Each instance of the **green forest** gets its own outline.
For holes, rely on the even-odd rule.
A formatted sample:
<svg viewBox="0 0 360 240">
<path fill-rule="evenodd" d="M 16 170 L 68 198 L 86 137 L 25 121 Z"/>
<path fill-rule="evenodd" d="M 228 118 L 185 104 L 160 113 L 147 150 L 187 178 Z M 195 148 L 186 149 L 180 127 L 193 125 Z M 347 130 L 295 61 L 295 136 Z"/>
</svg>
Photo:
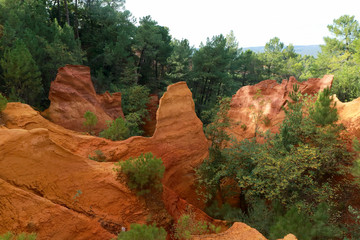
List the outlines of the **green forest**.
<svg viewBox="0 0 360 240">
<path fill-rule="evenodd" d="M 211 140 L 210 155 L 196 171 L 200 185 L 207 187 L 199 191 L 208 204 L 206 212 L 214 218 L 244 222 L 255 228 L 270 239 L 280 238 L 291 232 L 301 239 L 360 239 L 360 210 L 350 204 L 354 199 L 353 193 L 359 191 L 355 153 L 350 152 L 348 144 L 352 140 L 342 138 L 344 127 L 336 123 L 338 118 L 332 94 L 345 103 L 360 97 L 360 26 L 354 15 L 335 16 L 328 26 L 329 36 L 324 36 L 324 43 L 317 57 L 297 54 L 292 44 L 285 46 L 277 36 L 269 40 L 260 54 L 240 48 L 233 32 L 223 35 L 209 36 L 197 49 L 186 39 L 173 39 L 166 26 L 161 26 L 150 15 L 137 19 L 127 10 L 125 0 L 0 0 L 0 93 L 10 102 L 20 101 L 42 111 L 49 107 L 48 96 L 51 82 L 55 79 L 58 68 L 70 64 L 79 64 L 91 67 L 91 77 L 97 92 L 123 92 L 125 120 L 117 119 L 113 124 L 125 125 L 124 120 L 129 122 L 127 136 L 143 134 L 137 127 L 131 127 L 131 122 L 141 122 L 133 113 L 143 116 L 148 94 L 162 95 L 169 84 L 184 80 L 192 92 L 197 114 L 204 124 L 206 136 Z M 225 130 L 232 124 L 228 118 L 229 99 L 241 86 L 252 85 L 267 79 L 273 79 L 279 82 L 293 75 L 299 82 L 312 78 L 320 78 L 326 74 L 334 74 L 334 82 L 332 88 L 319 93 L 313 101 L 307 96 L 302 95 L 295 86 L 291 95 L 292 102 L 285 111 L 285 117 L 278 134 L 258 133 L 267 141 L 260 143 L 255 139 L 234 142 Z M 242 205 L 236 208 L 226 203 L 226 199 L 233 193 L 240 195 Z M 101 136 L 114 140 L 124 139 L 111 137 L 104 131 Z M 350 148 L 360 150 L 360 145 L 355 141 Z M 232 142 L 231 147 L 225 147 L 227 142 Z M 221 183 L 231 181 L 227 186 Z"/>
<path fill-rule="evenodd" d="M 354 16 L 342 16 L 328 25 L 330 37 L 324 37 L 325 42 L 317 58 L 296 54 L 292 45 L 285 46 L 277 36 L 269 40 L 262 53 L 255 53 L 249 50 L 243 52 L 232 32 L 227 35 L 210 36 L 196 50 L 187 39 L 172 39 L 167 26 L 160 26 L 150 15 L 137 20 L 126 9 L 124 0 L 77 0 L 55 1 L 45 0 L 40 1 L 30 0 L 0 0 L 0 7 L 0 84 L 0 91 L 11 101 L 22 101 L 40 109 L 45 109 L 49 106 L 48 95 L 50 84 L 55 78 L 58 68 L 68 64 L 82 64 L 90 67 L 93 82 L 98 93 L 119 91 L 126 92 L 131 86 L 138 85 L 145 86 L 152 93 L 161 94 L 169 84 L 179 81 L 186 81 L 193 94 L 199 116 L 201 112 L 214 106 L 219 97 L 232 95 L 242 86 L 254 84 L 266 79 L 282 80 L 294 76 L 300 81 L 315 77 L 321 77 L 325 74 L 335 74 L 335 80 L 332 90 L 341 101 L 349 101 L 360 96 L 359 75 L 360 53 L 359 24 Z"/>
</svg>

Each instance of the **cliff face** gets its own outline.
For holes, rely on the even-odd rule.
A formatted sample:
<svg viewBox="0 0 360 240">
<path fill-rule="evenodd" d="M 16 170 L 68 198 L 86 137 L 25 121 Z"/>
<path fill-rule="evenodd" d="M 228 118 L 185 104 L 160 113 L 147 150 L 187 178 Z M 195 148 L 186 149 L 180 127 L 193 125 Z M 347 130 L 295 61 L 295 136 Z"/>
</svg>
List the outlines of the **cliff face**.
<svg viewBox="0 0 360 240">
<path fill-rule="evenodd" d="M 176 84 L 169 86 L 167 91 L 161 99 L 157 113 L 156 129 L 153 137 L 133 137 L 124 141 L 115 142 L 105 139 L 81 134 L 64 128 L 47 120 L 29 106 L 21 103 L 9 103 L 3 114 L 3 121 L 6 125 L 0 129 L 0 177 L 9 192 L 19 192 L 23 194 L 24 202 L 37 203 L 44 208 L 55 209 L 65 216 L 72 216 L 60 218 L 65 224 L 78 223 L 78 229 L 85 229 L 89 228 L 96 232 L 93 239 L 106 239 L 124 226 L 128 228 L 131 223 L 145 223 L 149 215 L 157 215 L 148 206 L 145 200 L 136 196 L 134 192 L 129 190 L 125 182 L 116 179 L 113 162 L 96 162 L 89 159 L 88 154 L 94 155 L 94 151 L 98 149 L 102 150 L 109 161 L 116 161 L 138 156 L 142 153 L 151 152 L 158 157 L 162 158 L 166 169 L 163 181 L 164 191 L 161 198 L 165 208 L 175 220 L 190 208 L 201 218 L 221 225 L 197 208 L 203 207 L 203 203 L 196 198 L 194 181 L 195 177 L 194 168 L 199 165 L 208 153 L 208 143 L 202 130 L 202 123 L 196 116 L 191 93 L 184 81 Z M 15 213 L 24 209 L 20 206 L 14 205 L 11 211 L 7 208 L 0 208 L 1 233 L 8 230 L 17 231 L 26 231 L 29 219 L 36 229 L 48 228 L 47 232 L 39 232 L 39 239 L 47 239 L 58 231 L 60 227 L 54 225 L 52 229 L 42 221 L 49 217 L 40 208 L 26 209 L 22 212 L 23 218 L 15 217 L 17 224 L 6 221 Z M 88 239 L 86 234 L 76 233 L 71 229 L 58 238 L 52 236 L 52 239 L 70 239 L 73 235 L 77 239 Z M 15 199 L 2 197 L 0 201 L 18 201 Z"/>
<path fill-rule="evenodd" d="M 5 220 L 14 214 L 9 209 L 1 207 L 0 222 L 6 223 L 2 230 L 7 229 L 11 230 L 15 227 L 25 226 L 30 223 L 39 229 L 45 227 L 43 220 L 48 218 L 51 212 L 62 214 L 64 223 L 47 230 L 53 234 L 55 239 L 65 239 L 55 234 L 65 225 L 79 223 L 79 228 L 90 229 L 94 227 L 98 228 L 99 234 L 97 239 L 105 239 L 100 236 L 108 236 L 117 231 L 123 226 L 127 227 L 133 222 L 145 222 L 149 212 L 143 201 L 139 200 L 134 193 L 129 190 L 124 182 L 117 181 L 112 164 L 106 163 L 102 164 L 73 154 L 52 141 L 49 135 L 49 130 L 42 128 L 35 128 L 30 130 L 18 129 L 0 129 L 0 179 L 12 185 L 12 188 L 8 187 L 9 191 L 16 190 L 15 194 L 10 194 L 11 198 L 18 192 L 22 194 L 25 202 L 31 203 L 33 208 L 26 208 L 22 210 L 22 205 L 11 204 L 16 211 L 21 211 L 22 218 L 17 219 L 18 224 L 11 225 Z M 41 208 L 49 209 L 50 213 L 41 211 Z M 66 239 L 72 239 L 72 233 L 70 230 L 69 235 Z M 82 234 L 78 233 L 84 240 L 87 233 Z M 5 196 L 1 201 L 7 202 Z M 42 234 L 40 239 L 46 239 Z M 41 203 L 37 208 L 36 202 Z M 72 217 L 66 220 L 65 216 Z M 35 217 L 30 216 L 36 212 Z"/>
<path fill-rule="evenodd" d="M 292 92 L 294 83 L 295 84 L 299 85 L 300 92 L 304 94 L 313 95 L 327 87 L 331 88 L 333 80 L 333 75 L 326 75 L 321 79 L 316 79 L 314 78 L 304 82 L 297 82 L 293 76 L 288 80 L 284 80 L 280 85 L 274 80 L 266 80 L 254 85 L 241 87 L 232 98 L 230 105 L 229 116 L 233 123 L 233 127 L 228 131 L 239 140 L 246 138 L 250 138 L 255 136 L 255 128 L 264 131 L 269 129 L 273 132 L 277 132 L 279 126 L 285 117 L 285 113 L 282 109 L 290 98 L 288 94 Z"/>
<path fill-rule="evenodd" d="M 160 219 L 161 226 L 168 226 L 172 220 L 162 212 L 156 212 L 145 199 L 137 196 L 135 192 L 128 189 L 125 181 L 117 178 L 113 168 L 113 162 L 139 156 L 142 153 L 151 152 L 156 156 L 162 158 L 166 169 L 163 181 L 163 192 L 159 199 L 169 215 L 175 220 L 188 211 L 195 213 L 198 218 L 223 226 L 223 222 L 212 219 L 201 210 L 204 206 L 195 193 L 195 168 L 208 156 L 208 142 L 204 135 L 201 122 L 196 116 L 191 92 L 183 81 L 170 86 L 159 102 L 159 107 L 156 113 L 156 127 L 152 137 L 133 137 L 123 141 L 116 142 L 93 136 L 84 135 L 67 129 L 43 118 L 41 114 L 25 104 L 17 103 L 9 103 L 1 116 L 5 126 L 0 127 L 0 207 L 0 227 L 0 234 L 9 230 L 16 232 L 27 231 L 38 231 L 38 239 L 109 239 L 123 227 L 128 228 L 131 223 L 146 223 L 150 215 L 156 219 Z M 261 113 L 270 119 L 270 125 L 259 124 L 260 128 L 276 131 L 284 116 L 281 106 L 286 106 L 286 102 L 296 80 L 292 78 L 279 84 L 269 79 L 256 85 L 242 88 L 233 97 L 229 114 L 233 121 L 241 121 L 232 130 L 238 138 L 253 136 L 255 127 L 254 113 Z M 359 137 L 360 116 L 360 98 L 350 103 L 337 103 L 340 119 L 353 135 Z M 238 223 L 221 235 L 195 236 L 194 239 L 265 239 L 260 233 L 244 224 Z M 299 83 L 301 92 L 311 95 L 332 84 L 332 76 L 326 76 L 322 79 L 312 79 L 303 83 Z M 94 162 L 87 157 L 99 149 L 104 153 L 109 162 Z M 99 101 L 99 107 L 101 102 L 107 102 L 105 106 L 111 106 L 109 99 Z M 241 128 L 241 124 L 246 124 L 247 129 Z M 96 95 L 98 99 L 108 99 Z M 109 109 L 107 115 L 111 115 Z"/>
<path fill-rule="evenodd" d="M 87 131 L 82 124 L 85 120 L 84 115 L 86 111 L 91 111 L 98 117 L 98 123 L 95 127 L 93 131 L 98 132 L 106 128 L 106 122 L 116 119 L 118 117 L 124 117 L 121 106 L 121 94 L 117 93 L 111 94 L 107 92 L 101 95 L 97 95 L 93 86 L 91 79 L 89 67 L 77 65 L 66 65 L 65 67 L 59 68 L 56 79 L 52 82 L 50 87 L 49 98 L 51 102 L 50 107 L 44 111 L 43 115 L 55 123 L 69 129 L 81 132 Z"/>
<path fill-rule="evenodd" d="M 17 232 L 36 232 L 39 239 L 109 239 L 114 236 L 103 228 L 100 223 L 91 217 L 86 215 L 69 209 L 40 196 L 35 193 L 27 191 L 6 182 L 0 179 L 0 201 L 1 205 L 0 212 L 0 233 L 4 233 L 10 230 Z"/>
<path fill-rule="evenodd" d="M 339 117 L 339 122 L 341 122 L 345 127 L 350 136 L 360 139 L 360 98 L 358 98 L 350 102 L 344 103 L 343 103 L 336 99 L 336 106 L 338 111 Z"/>
</svg>

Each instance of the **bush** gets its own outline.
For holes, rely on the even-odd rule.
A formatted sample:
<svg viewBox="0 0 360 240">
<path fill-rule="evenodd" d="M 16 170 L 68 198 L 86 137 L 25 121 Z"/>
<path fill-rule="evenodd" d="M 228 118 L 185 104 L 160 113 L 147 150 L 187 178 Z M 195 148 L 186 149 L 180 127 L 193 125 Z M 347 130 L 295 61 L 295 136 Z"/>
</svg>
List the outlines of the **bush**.
<svg viewBox="0 0 360 240">
<path fill-rule="evenodd" d="M 88 157 L 91 161 L 92 160 L 99 162 L 106 162 L 106 157 L 101 150 L 98 149 L 94 151 L 95 155 L 91 156 L 90 154 Z"/>
<path fill-rule="evenodd" d="M 0 93 L 0 111 L 1 113 L 4 109 L 5 111 L 6 105 L 7 107 L 7 102 L 8 102 L 6 98 Z"/>
<path fill-rule="evenodd" d="M 94 113 L 90 111 L 86 111 L 84 115 L 85 121 L 84 123 L 83 121 L 83 126 L 87 129 L 88 133 L 92 134 L 93 129 L 96 125 L 98 121 L 97 117 Z"/>
<path fill-rule="evenodd" d="M 137 113 L 142 116 L 140 117 L 144 117 L 146 116 L 148 111 L 147 112 L 146 106 L 149 101 L 149 96 L 150 90 L 145 86 L 135 85 L 131 87 L 124 91 L 122 105 L 123 110 L 125 115 L 127 115 L 131 113 Z"/>
<path fill-rule="evenodd" d="M 117 240 L 165 240 L 167 235 L 166 231 L 162 228 L 157 228 L 156 225 L 147 225 L 135 224 L 131 224 L 130 229 L 130 230 L 125 232 L 121 232 L 117 237 Z"/>
<path fill-rule="evenodd" d="M 142 135 L 144 131 L 140 129 L 139 125 L 140 126 L 144 124 L 143 119 L 143 118 L 140 114 L 136 113 L 129 113 L 126 117 L 126 124 L 129 130 L 129 135 L 132 136 L 140 136 Z"/>
<path fill-rule="evenodd" d="M 338 116 L 336 107 L 336 103 L 334 101 L 333 96 L 331 96 L 331 93 L 329 88 L 325 88 L 323 91 L 318 94 L 318 98 L 314 105 L 315 106 L 311 109 L 310 110 L 310 118 L 314 120 L 318 125 L 323 126 L 327 125 L 332 124 L 338 120 Z"/>
<path fill-rule="evenodd" d="M 216 226 L 210 223 L 203 221 L 197 221 L 193 213 L 189 213 L 191 214 L 185 214 L 181 216 L 176 224 L 175 229 L 175 238 L 183 240 L 184 239 L 191 239 L 191 235 L 199 235 L 209 233 L 217 233 L 220 231 L 220 227 L 216 227 Z"/>
<path fill-rule="evenodd" d="M 148 115 L 147 105 L 150 99 L 149 96 L 150 90 L 145 86 L 135 85 L 125 90 L 123 95 L 122 105 L 125 116 L 130 133 L 130 136 L 136 136 L 144 134 L 140 127 L 144 124 L 144 121 Z"/>
<path fill-rule="evenodd" d="M 128 180 L 128 184 L 130 188 L 138 190 L 138 195 L 142 195 L 146 193 L 149 193 L 151 189 L 160 190 L 162 189 L 161 181 L 163 177 L 165 169 L 161 158 L 157 158 L 151 153 L 140 154 L 142 155 L 135 159 L 131 158 L 125 161 L 120 161 L 114 165 L 119 166 L 122 168 L 115 168 L 115 171 L 122 172 L 127 176 Z"/>
<path fill-rule="evenodd" d="M 268 116 L 264 116 L 262 120 L 263 124 L 267 127 L 269 127 L 271 125 L 271 121 L 269 117 Z"/>
<path fill-rule="evenodd" d="M 120 117 L 111 122 L 108 122 L 108 128 L 101 132 L 99 136 L 105 138 L 109 139 L 113 141 L 117 141 L 127 139 L 129 136 L 130 138 L 130 131 L 126 121 L 122 118 Z"/>
<path fill-rule="evenodd" d="M 279 207 L 276 202 L 272 205 L 268 206 L 264 200 L 259 199 L 255 199 L 249 203 L 250 207 L 247 208 L 247 213 L 243 212 L 240 208 L 236 208 L 231 206 L 227 203 L 223 204 L 219 209 L 218 203 L 215 201 L 211 206 L 206 209 L 206 213 L 210 216 L 215 218 L 225 220 L 229 222 L 242 222 L 256 229 L 260 232 L 265 236 L 268 236 L 270 228 L 274 221 L 276 215 L 280 215 L 279 212 Z"/>
<path fill-rule="evenodd" d="M 294 206 L 289 209 L 284 216 L 279 217 L 274 225 L 270 229 L 270 239 L 277 239 L 282 237 L 289 233 L 293 234 L 299 239 L 309 240 L 314 239 L 333 239 L 337 237 L 341 234 L 341 230 L 336 226 L 329 224 L 329 219 L 328 206 L 322 202 L 317 208 L 314 214 L 311 216 L 308 215 Z"/>
<path fill-rule="evenodd" d="M 11 232 L 7 232 L 6 234 L 2 235 L 0 235 L 0 240 L 36 240 L 37 236 L 35 233 L 27 234 L 29 233 L 20 233 L 19 235 L 15 235 Z"/>
</svg>

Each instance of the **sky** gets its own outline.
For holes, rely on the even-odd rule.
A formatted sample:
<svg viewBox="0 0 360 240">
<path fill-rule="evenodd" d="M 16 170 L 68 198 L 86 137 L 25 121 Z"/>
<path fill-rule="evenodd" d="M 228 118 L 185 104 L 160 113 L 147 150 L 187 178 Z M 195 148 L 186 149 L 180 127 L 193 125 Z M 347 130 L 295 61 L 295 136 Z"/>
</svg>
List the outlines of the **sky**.
<svg viewBox="0 0 360 240">
<path fill-rule="evenodd" d="M 277 37 L 286 45 L 290 44 L 297 45 L 314 45 L 323 44 L 323 37 L 331 35 L 327 29 L 327 25 L 332 24 L 333 20 L 343 15 L 354 15 L 356 20 L 360 21 L 360 0 L 246 0 L 126 0 L 125 8 L 130 11 L 137 20 L 142 17 L 149 15 L 162 26 L 168 27 L 173 38 L 180 39 L 188 39 L 191 45 L 198 47 L 201 42 L 206 43 L 206 39 L 222 33 L 225 37 L 232 29 L 240 47 L 247 47 L 264 46 L 272 37 Z"/>
</svg>

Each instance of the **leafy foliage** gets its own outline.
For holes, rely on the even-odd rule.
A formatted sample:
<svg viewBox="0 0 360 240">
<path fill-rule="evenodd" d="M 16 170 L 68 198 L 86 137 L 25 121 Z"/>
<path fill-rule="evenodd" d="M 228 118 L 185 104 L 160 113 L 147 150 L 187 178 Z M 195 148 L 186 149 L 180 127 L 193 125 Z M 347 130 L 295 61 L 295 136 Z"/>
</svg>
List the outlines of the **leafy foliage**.
<svg viewBox="0 0 360 240">
<path fill-rule="evenodd" d="M 92 134 L 93 129 L 96 125 L 98 121 L 98 119 L 96 115 L 92 112 L 90 111 L 86 111 L 84 115 L 85 121 L 83 122 L 83 126 L 87 129 L 90 134 Z"/>
<path fill-rule="evenodd" d="M 166 231 L 162 228 L 155 227 L 157 226 L 155 225 L 146 225 L 136 224 L 132 224 L 130 225 L 130 229 L 131 230 L 122 232 L 118 235 L 116 239 L 119 240 L 145 240 L 143 239 L 152 240 L 165 240 L 167 235 Z"/>
<path fill-rule="evenodd" d="M 351 157 L 347 151 L 344 143 L 341 143 L 339 136 L 342 127 L 332 123 L 336 117 L 336 111 L 328 94 L 328 90 L 325 90 L 319 97 L 311 111 L 310 116 L 306 116 L 303 111 L 303 107 L 306 102 L 299 93 L 295 91 L 292 96 L 294 102 L 289 104 L 285 119 L 280 128 L 280 133 L 274 136 L 270 135 L 265 135 L 266 141 L 264 144 L 259 144 L 255 141 L 246 141 L 242 143 L 235 144 L 234 149 L 230 150 L 230 160 L 240 163 L 240 168 L 237 174 L 237 179 L 239 186 L 249 194 L 271 200 L 277 199 L 284 203 L 294 203 L 302 199 L 306 199 L 311 203 L 318 203 L 324 200 L 328 201 L 334 197 L 336 189 L 332 180 L 332 176 L 338 175 L 341 168 L 342 174 L 346 174 L 350 170 L 347 166 L 351 165 Z M 329 113 L 335 113 L 329 121 L 321 121 L 319 128 L 316 116 Z M 328 104 L 322 104 L 326 101 Z"/>
<path fill-rule="evenodd" d="M 36 64 L 31 54 L 26 46 L 23 41 L 17 40 L 13 47 L 5 49 L 4 55 L 0 62 L 3 72 L 4 81 L 9 95 L 11 90 L 15 95 L 15 96 L 32 105 L 38 105 L 39 97 L 43 90 L 41 83 L 40 73 Z"/>
<path fill-rule="evenodd" d="M 17 235 L 16 235 L 11 232 L 8 232 L 0 236 L 0 240 L 36 240 L 37 236 L 35 233 L 27 234 L 29 233 L 21 233 Z"/>
<path fill-rule="evenodd" d="M 291 207 L 284 216 L 280 216 L 270 230 L 270 239 L 277 239 L 282 237 L 289 233 L 293 234 L 299 239 L 309 240 L 316 239 L 333 239 L 336 237 L 340 237 L 341 233 L 341 229 L 333 224 L 329 224 L 329 219 L 328 206 L 322 202 L 318 206 L 314 214 L 310 216 L 305 213 L 300 211 L 296 206 Z"/>
<path fill-rule="evenodd" d="M 150 90 L 155 91 L 161 89 L 161 81 L 165 75 L 164 67 L 166 64 L 167 59 L 170 55 L 172 51 L 171 41 L 171 37 L 169 34 L 169 29 L 165 27 L 158 25 L 156 21 L 152 20 L 150 16 L 147 16 L 140 19 L 140 25 L 137 29 L 135 37 L 135 46 L 136 50 L 140 53 L 138 64 L 139 83 L 147 86 Z"/>
<path fill-rule="evenodd" d="M 251 205 L 257 206 L 256 199 L 263 199 L 270 202 L 278 202 L 290 210 L 292 206 L 296 206 L 296 211 L 302 211 L 305 216 L 298 216 L 299 219 L 308 218 L 308 215 L 317 216 L 317 208 L 324 201 L 330 209 L 328 217 L 319 218 L 319 226 L 328 226 L 329 222 L 334 221 L 339 217 L 338 210 L 344 214 L 343 207 L 339 202 L 347 196 L 346 188 L 341 190 L 341 186 L 353 184 L 345 179 L 350 173 L 353 158 L 346 148 L 346 144 L 341 140 L 340 135 L 343 128 L 335 123 L 337 116 L 335 105 L 328 89 L 320 93 L 314 104 L 309 97 L 304 96 L 299 92 L 299 88 L 295 85 L 294 90 L 290 95 L 292 102 L 288 102 L 288 107 L 285 112 L 286 116 L 281 126 L 279 134 L 261 134 L 265 141 L 260 143 L 255 139 L 236 142 L 223 150 L 224 144 L 217 148 L 216 154 L 211 155 L 214 149 L 210 149 L 210 158 L 203 163 L 198 170 L 201 185 L 206 185 L 209 193 L 210 201 L 216 195 L 221 196 L 223 202 L 226 197 L 227 192 L 223 190 L 224 186 L 235 189 L 240 196 L 242 203 L 242 211 L 249 216 L 253 215 Z M 247 218 L 238 213 L 237 217 L 252 222 L 251 218 Z M 270 231 L 259 224 L 254 224 L 260 229 L 264 229 L 265 233 Z M 295 210 L 291 210 L 288 217 L 295 218 Z M 309 224 L 313 225 L 316 219 L 309 218 Z M 321 233 L 323 237 L 329 236 Z M 223 184 L 226 179 L 227 184 Z M 298 225 L 295 220 L 294 225 Z"/>
<path fill-rule="evenodd" d="M 99 162 L 106 162 L 106 157 L 102 151 L 98 149 L 94 151 L 95 155 L 91 156 L 90 154 L 88 157 L 91 161 L 92 160 Z"/>
<path fill-rule="evenodd" d="M 126 120 L 126 123 L 128 127 L 130 132 L 130 136 L 135 136 L 144 134 L 141 128 L 144 123 L 144 121 L 148 115 L 147 105 L 149 102 L 149 97 L 150 89 L 145 86 L 135 85 L 130 87 L 124 92 L 123 96 L 122 105 Z"/>
<path fill-rule="evenodd" d="M 315 123 L 321 126 L 324 126 L 335 123 L 338 119 L 337 110 L 335 105 L 336 105 L 331 95 L 330 90 L 331 89 L 327 88 L 320 92 L 318 96 L 318 100 L 316 101 L 313 109 L 310 109 L 310 118 L 315 121 Z"/>
<path fill-rule="evenodd" d="M 199 185 L 206 186 L 206 196 L 207 200 L 211 200 L 217 192 L 222 190 L 220 185 L 223 180 L 227 177 L 228 172 L 232 169 L 228 169 L 225 163 L 226 159 L 222 150 L 226 143 L 230 138 L 226 131 L 226 129 L 230 127 L 230 120 L 227 114 L 230 107 L 230 98 L 223 98 L 225 99 L 220 99 L 218 105 L 214 108 L 216 113 L 213 117 L 213 122 L 206 127 L 205 130 L 206 137 L 211 141 L 211 146 L 209 149 L 209 157 L 206 159 L 204 161 L 196 171 L 198 178 Z"/>
<path fill-rule="evenodd" d="M 0 93 L 0 114 L 4 109 L 5 111 L 6 105 L 7 107 L 7 102 L 8 102 L 6 98 Z"/>
<path fill-rule="evenodd" d="M 327 26 L 329 30 L 335 38 L 328 37 L 324 37 L 325 45 L 321 45 L 322 51 L 316 61 L 316 65 L 318 66 L 317 74 L 328 73 L 334 74 L 334 82 L 332 90 L 341 101 L 350 101 L 360 96 L 360 84 L 359 77 L 357 73 L 359 69 L 360 63 L 358 56 L 360 52 L 359 44 L 360 30 L 360 26 L 357 20 L 355 20 L 355 16 L 344 15 L 336 19 L 333 20 L 333 24 Z"/>
<path fill-rule="evenodd" d="M 209 233 L 217 233 L 220 231 L 220 227 L 216 227 L 216 226 L 210 223 L 203 221 L 197 221 L 194 213 L 190 212 L 190 214 L 185 214 L 181 216 L 175 226 L 175 233 L 174 235 L 176 239 L 182 240 L 191 239 L 191 235 L 199 235 Z"/>
<path fill-rule="evenodd" d="M 116 171 L 124 173 L 128 179 L 128 184 L 131 189 L 136 189 L 139 195 L 150 193 L 151 190 L 161 190 L 162 186 L 161 181 L 164 175 L 165 167 L 162 162 L 161 158 L 157 158 L 151 153 L 145 153 L 136 158 L 131 158 L 125 161 L 120 161 L 114 165 L 121 167 L 119 168 L 115 168 Z"/>
<path fill-rule="evenodd" d="M 130 137 L 130 131 L 126 121 L 121 117 L 118 118 L 111 122 L 108 122 L 108 128 L 100 132 L 99 136 L 105 138 L 109 139 L 113 141 L 118 141 L 126 139 L 129 137 Z"/>
</svg>

